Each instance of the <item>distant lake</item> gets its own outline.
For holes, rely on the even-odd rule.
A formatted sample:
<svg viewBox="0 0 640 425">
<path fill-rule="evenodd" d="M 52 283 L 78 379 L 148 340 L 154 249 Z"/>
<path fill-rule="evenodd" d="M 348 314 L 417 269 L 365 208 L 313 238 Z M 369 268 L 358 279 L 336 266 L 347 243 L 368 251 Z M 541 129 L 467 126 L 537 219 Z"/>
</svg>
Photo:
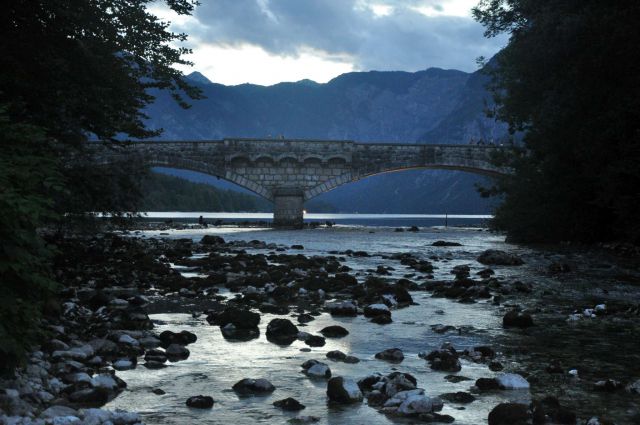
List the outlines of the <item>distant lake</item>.
<svg viewBox="0 0 640 425">
<path fill-rule="evenodd" d="M 493 217 L 492 215 L 438 214 L 340 214 L 318 213 L 309 213 L 304 215 L 305 222 L 324 222 L 329 221 L 341 225 L 354 226 L 429 226 L 456 225 L 480 225 Z M 262 221 L 270 221 L 274 218 L 272 213 L 239 212 L 234 213 L 230 212 L 145 212 L 145 219 L 151 221 L 160 220 L 164 221 L 171 219 L 177 221 L 191 222 L 197 221 L 200 216 L 209 223 L 219 220 L 225 222 Z"/>
</svg>

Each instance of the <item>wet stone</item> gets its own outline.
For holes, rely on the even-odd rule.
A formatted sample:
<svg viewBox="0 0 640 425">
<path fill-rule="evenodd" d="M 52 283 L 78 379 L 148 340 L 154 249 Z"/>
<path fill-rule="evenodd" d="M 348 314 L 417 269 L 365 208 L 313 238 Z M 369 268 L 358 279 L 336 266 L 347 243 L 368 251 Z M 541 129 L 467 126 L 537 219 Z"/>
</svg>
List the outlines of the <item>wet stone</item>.
<svg viewBox="0 0 640 425">
<path fill-rule="evenodd" d="M 375 354 L 376 359 L 388 361 L 394 363 L 401 363 L 404 359 L 404 354 L 400 349 L 396 348 L 391 348 Z"/>
<path fill-rule="evenodd" d="M 343 327 L 338 325 L 332 325 L 324 328 L 320 331 L 321 334 L 328 338 L 339 338 L 347 336 L 350 332 Z"/>
<path fill-rule="evenodd" d="M 232 389 L 240 395 L 254 395 L 267 394 L 273 392 L 275 388 L 268 380 L 264 379 L 255 379 L 245 378 L 233 385 Z"/>
<path fill-rule="evenodd" d="M 460 392 L 451 393 L 447 393 L 440 395 L 440 398 L 447 401 L 455 403 L 467 404 L 475 401 L 475 397 L 471 394 L 467 392 L 460 391 Z"/>
<path fill-rule="evenodd" d="M 503 327 L 506 328 L 516 327 L 517 328 L 525 328 L 530 327 L 534 325 L 533 318 L 528 314 L 515 311 L 507 312 L 503 318 Z"/>
<path fill-rule="evenodd" d="M 354 381 L 340 377 L 335 377 L 328 380 L 327 391 L 327 395 L 330 401 L 341 404 L 346 404 L 360 402 L 363 400 L 363 396 L 358 386 Z"/>
<path fill-rule="evenodd" d="M 285 399 L 279 400 L 273 403 L 274 406 L 286 411 L 297 411 L 305 409 L 306 406 L 302 404 L 294 398 L 289 397 Z"/>
<path fill-rule="evenodd" d="M 214 403 L 214 399 L 209 396 L 197 395 L 199 396 L 194 396 L 190 397 L 186 400 L 186 404 L 188 407 L 202 409 L 209 409 L 213 407 Z"/>
<path fill-rule="evenodd" d="M 492 409 L 488 416 L 488 425 L 524 425 L 528 424 L 531 415 L 530 414 L 527 405 L 516 403 L 501 403 Z"/>
</svg>

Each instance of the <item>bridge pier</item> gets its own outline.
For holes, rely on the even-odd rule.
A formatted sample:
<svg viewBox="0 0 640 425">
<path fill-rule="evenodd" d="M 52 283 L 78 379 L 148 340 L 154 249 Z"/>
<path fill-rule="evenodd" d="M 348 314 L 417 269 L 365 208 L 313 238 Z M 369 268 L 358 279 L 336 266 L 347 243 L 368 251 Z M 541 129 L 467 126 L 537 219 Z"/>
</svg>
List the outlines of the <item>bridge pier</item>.
<svg viewBox="0 0 640 425">
<path fill-rule="evenodd" d="M 274 191 L 274 218 L 273 223 L 274 227 L 283 228 L 290 228 L 299 229 L 303 227 L 303 214 L 304 194 L 302 189 L 296 188 L 279 188 Z"/>
</svg>

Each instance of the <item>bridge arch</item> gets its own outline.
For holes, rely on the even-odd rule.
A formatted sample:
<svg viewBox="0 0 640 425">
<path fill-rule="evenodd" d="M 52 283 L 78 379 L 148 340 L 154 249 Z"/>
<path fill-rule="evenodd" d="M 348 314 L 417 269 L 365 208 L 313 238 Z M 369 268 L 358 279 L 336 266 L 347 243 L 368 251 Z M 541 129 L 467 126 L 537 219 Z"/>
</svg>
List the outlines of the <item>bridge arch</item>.
<svg viewBox="0 0 640 425">
<path fill-rule="evenodd" d="M 434 165 L 419 166 L 396 167 L 358 173 L 346 172 L 338 176 L 333 177 L 326 181 L 314 187 L 304 191 L 304 199 L 307 201 L 315 197 L 332 190 L 340 186 L 374 176 L 389 173 L 393 173 L 414 170 L 446 170 L 461 171 L 469 173 L 492 177 L 500 176 L 505 174 L 492 169 L 469 166 L 458 166 L 442 164 L 432 164 Z"/>
<path fill-rule="evenodd" d="M 146 159 L 145 162 L 150 166 L 160 166 L 197 172 L 228 181 L 244 188 L 270 201 L 273 201 L 273 195 L 271 190 L 255 182 L 250 180 L 239 174 L 227 169 L 221 168 L 209 163 L 178 157 L 171 157 L 163 156 L 159 158 L 155 156 Z M 246 160 L 246 157 L 238 157 L 239 159 Z"/>
</svg>

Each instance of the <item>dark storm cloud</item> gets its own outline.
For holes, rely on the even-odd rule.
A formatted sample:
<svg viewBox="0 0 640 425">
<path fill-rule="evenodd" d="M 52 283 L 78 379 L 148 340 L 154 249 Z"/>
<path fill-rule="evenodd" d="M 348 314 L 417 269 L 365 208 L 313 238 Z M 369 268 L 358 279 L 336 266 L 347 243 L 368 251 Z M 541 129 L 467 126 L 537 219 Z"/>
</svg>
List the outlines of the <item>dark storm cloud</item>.
<svg viewBox="0 0 640 425">
<path fill-rule="evenodd" d="M 442 1 L 413 0 L 203 0 L 194 15 L 201 25 L 177 28 L 190 34 L 195 43 L 206 43 L 222 45 L 252 44 L 260 46 L 270 53 L 281 55 L 294 55 L 309 49 L 319 50 L 328 56 L 348 56 L 347 60 L 354 63 L 357 69 L 390 70 L 394 69 L 411 70 L 423 69 L 432 66 L 470 70 L 475 67 L 475 58 L 481 55 L 491 56 L 502 46 L 504 39 L 484 39 L 482 27 L 470 18 L 450 16 L 426 16 L 412 8 L 417 7 L 429 7 L 436 11 L 443 11 Z M 386 16 L 376 16 L 371 8 L 372 4 L 392 7 L 393 12 Z"/>
</svg>

